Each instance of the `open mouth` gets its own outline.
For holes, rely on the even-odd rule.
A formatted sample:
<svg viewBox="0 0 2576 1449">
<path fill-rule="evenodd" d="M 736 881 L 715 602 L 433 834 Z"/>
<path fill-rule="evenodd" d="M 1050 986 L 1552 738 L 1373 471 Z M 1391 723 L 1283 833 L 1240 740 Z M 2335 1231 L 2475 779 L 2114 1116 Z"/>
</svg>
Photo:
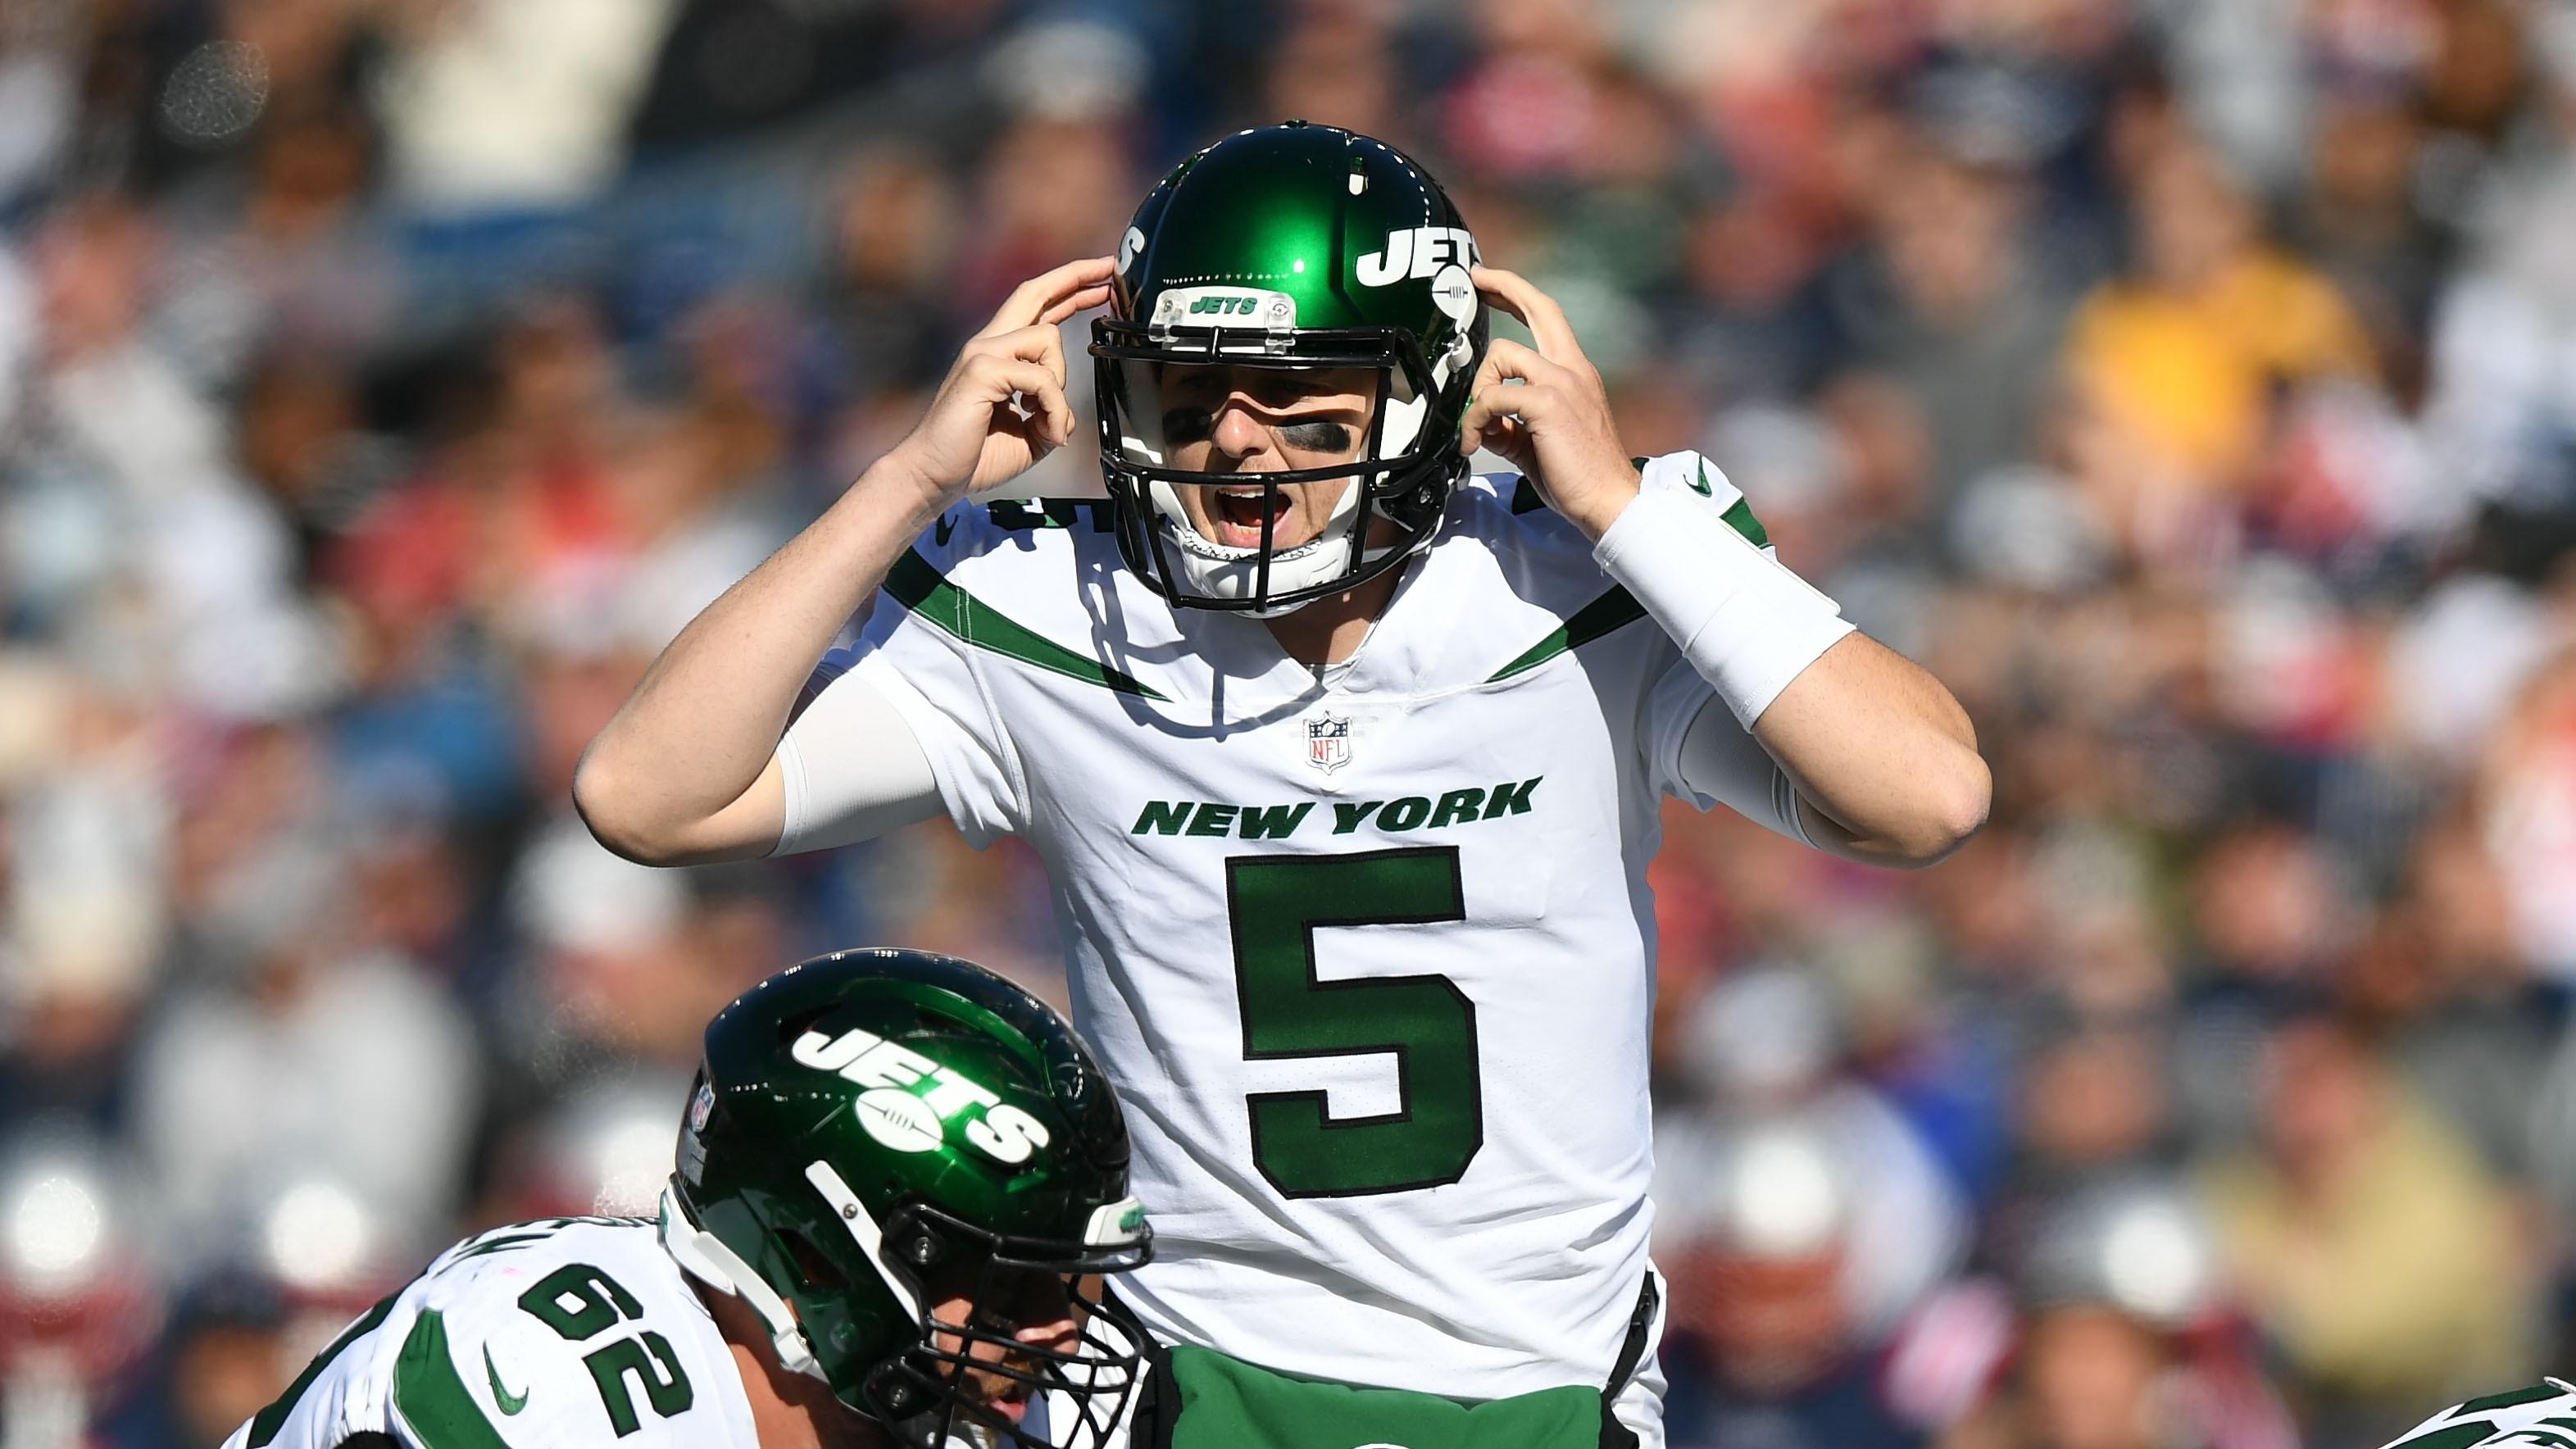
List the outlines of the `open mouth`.
<svg viewBox="0 0 2576 1449">
<path fill-rule="evenodd" d="M 1018 1442 L 1012 1437 L 1025 1421 L 1031 1407 L 1031 1390 L 1026 1384 L 1010 1383 L 970 1392 L 951 1424 L 954 1435 L 950 1442 L 953 1446 L 961 1440 L 976 1449 L 989 1449 L 1005 1442 Z"/>
<path fill-rule="evenodd" d="M 994 1371 L 979 1367 L 969 1373 L 966 1397 L 972 1407 L 988 1415 L 1003 1419 L 1014 1425 L 1020 1423 L 1028 1411 L 1035 1386 L 1022 1376 L 1030 1372 L 1034 1365 L 1024 1356 L 1014 1354 L 1003 1359 Z"/>
<path fill-rule="evenodd" d="M 1265 522 L 1271 527 L 1273 549 L 1288 548 L 1298 542 L 1285 536 L 1278 527 L 1291 508 L 1287 494 L 1276 487 L 1252 486 L 1216 488 L 1210 517 L 1215 543 L 1234 548 L 1256 549 L 1262 545 Z"/>
</svg>

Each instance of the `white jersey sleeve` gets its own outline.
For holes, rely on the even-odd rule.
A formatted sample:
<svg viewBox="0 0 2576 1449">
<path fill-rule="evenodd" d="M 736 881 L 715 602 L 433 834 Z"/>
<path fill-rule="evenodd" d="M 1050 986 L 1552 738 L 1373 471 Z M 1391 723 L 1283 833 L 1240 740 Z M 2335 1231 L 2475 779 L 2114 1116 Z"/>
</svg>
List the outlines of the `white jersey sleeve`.
<svg viewBox="0 0 2576 1449">
<path fill-rule="evenodd" d="M 789 735 L 796 753 L 807 759 L 847 748 L 829 734 L 846 712 L 834 696 L 861 684 L 873 691 L 910 727 L 950 818 L 978 850 L 1000 836 L 1022 830 L 1029 794 L 1016 747 L 996 712 L 983 672 L 988 658 L 975 644 L 984 629 L 1008 627 L 1008 622 L 980 617 L 974 599 L 948 580 L 960 563 L 992 550 L 1005 536 L 979 504 L 961 504 L 942 517 L 891 569 L 884 590 L 902 607 L 887 607 L 881 599 L 863 629 L 847 673 L 827 687 Z M 814 819 L 826 818 L 842 804 L 818 789 L 809 803 Z M 808 785 L 819 782 L 809 767 Z"/>
<path fill-rule="evenodd" d="M 1708 699 L 1682 735 L 1671 775 L 1678 787 L 1671 790 L 1704 811 L 1720 803 L 1751 820 L 1802 844 L 1814 845 L 1802 823 L 1796 786 L 1783 768 L 1720 700 Z"/>
<path fill-rule="evenodd" d="M 824 659 L 808 688 L 812 698 L 799 712 L 775 751 L 782 778 L 782 831 L 771 854 L 783 855 L 856 843 L 940 812 L 945 805 L 934 769 L 907 716 L 871 680 L 846 678 L 857 651 L 838 649 Z"/>
<path fill-rule="evenodd" d="M 408 1449 L 710 1449 L 755 1449 L 749 1407 L 733 1360 L 711 1317 L 661 1247 L 654 1223 L 624 1219 L 558 1219 L 494 1230 L 455 1246 L 419 1278 L 350 1325 L 275 1402 L 235 1432 L 224 1449 L 333 1449 L 360 1432 L 387 1434 Z"/>
</svg>

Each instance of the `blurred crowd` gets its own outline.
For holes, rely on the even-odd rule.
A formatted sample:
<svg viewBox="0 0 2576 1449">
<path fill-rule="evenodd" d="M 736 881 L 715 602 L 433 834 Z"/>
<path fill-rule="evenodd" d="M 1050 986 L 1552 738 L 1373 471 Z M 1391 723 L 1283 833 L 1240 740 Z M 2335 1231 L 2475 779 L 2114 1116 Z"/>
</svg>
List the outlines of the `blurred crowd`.
<svg viewBox="0 0 2576 1449">
<path fill-rule="evenodd" d="M 2568 1367 L 2576 1331 L 2576 150 L 2576 3 L 2542 0 L 0 0 L 0 1446 L 214 1446 L 348 1318 L 464 1230 L 536 1215 L 649 1207 L 704 1017 L 741 987 L 811 950 L 883 941 L 960 951 L 1062 996 L 1036 863 L 1008 843 L 978 856 L 936 821 L 874 847 L 753 867 L 649 872 L 600 851 L 568 809 L 571 766 L 661 644 L 907 428 L 959 340 L 1022 275 L 1108 247 L 1160 169 L 1232 126 L 1301 115 L 1391 138 L 1445 179 L 1489 255 L 1558 295 L 1608 378 L 1632 452 L 1702 448 L 1743 486 L 1787 560 L 1959 693 L 1998 781 L 1993 823 L 1962 855 L 1918 876 L 1841 866 L 1723 815 L 1671 814 L 1659 888 L 1658 1257 L 1671 1277 L 1674 1449 L 2367 1449 L 2444 1403 Z M 1043 464 L 1033 490 L 1097 491 L 1080 447 Z"/>
</svg>

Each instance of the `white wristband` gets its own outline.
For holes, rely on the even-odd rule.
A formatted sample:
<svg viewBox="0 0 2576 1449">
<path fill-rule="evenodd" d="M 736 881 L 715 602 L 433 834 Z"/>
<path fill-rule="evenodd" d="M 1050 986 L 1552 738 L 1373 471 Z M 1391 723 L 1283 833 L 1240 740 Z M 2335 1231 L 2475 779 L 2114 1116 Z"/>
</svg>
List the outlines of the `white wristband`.
<svg viewBox="0 0 2576 1449">
<path fill-rule="evenodd" d="M 1840 617 L 1839 606 L 1734 530 L 1715 511 L 1676 491 L 1656 489 L 1643 493 L 1625 508 L 1595 546 L 1594 557 L 1607 574 L 1629 590 L 1748 729 L 1792 680 L 1855 627 Z"/>
</svg>

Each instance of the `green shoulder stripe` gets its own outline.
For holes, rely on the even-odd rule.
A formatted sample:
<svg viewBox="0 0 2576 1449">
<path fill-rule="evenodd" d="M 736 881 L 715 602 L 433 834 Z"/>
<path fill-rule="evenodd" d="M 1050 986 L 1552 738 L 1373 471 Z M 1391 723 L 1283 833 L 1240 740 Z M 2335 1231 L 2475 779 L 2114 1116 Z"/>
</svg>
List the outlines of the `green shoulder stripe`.
<svg viewBox="0 0 2576 1449">
<path fill-rule="evenodd" d="M 1615 587 L 1578 610 L 1562 626 L 1489 677 L 1487 683 L 1498 682 L 1533 669 L 1551 659 L 1645 617 L 1645 611 L 1624 588 Z M 1770 547 L 1769 535 L 1741 495 L 1721 515 L 1723 521 L 1759 549 Z M 1518 482 L 1511 507 L 1516 515 L 1546 506 L 1536 489 L 1524 478 Z M 1714 497 L 1704 463 L 1690 485 L 1694 491 Z M 1636 460 L 1641 470 L 1647 459 Z"/>
<path fill-rule="evenodd" d="M 1486 683 L 1499 682 L 1530 670 L 1559 655 L 1645 617 L 1645 609 L 1623 588 L 1615 587 L 1575 612 L 1565 624 L 1489 677 Z"/>
<path fill-rule="evenodd" d="M 1746 498 L 1738 491 L 1735 500 L 1723 510 L 1721 517 L 1725 522 L 1757 547 L 1769 547 L 1767 531 L 1752 511 Z M 1704 457 L 1697 462 L 1695 475 L 1686 481 L 1690 488 L 1705 498 L 1714 499 L 1714 486 L 1709 478 L 1707 462 Z"/>
<path fill-rule="evenodd" d="M 2546 1383 L 2492 1394 L 2466 1401 L 2451 1412 L 2454 1417 L 2504 1409 L 2541 1401 L 2564 1395 L 2567 1390 Z"/>
<path fill-rule="evenodd" d="M 1746 500 L 1740 498 L 1722 514 L 1723 520 L 1741 535 L 1758 547 L 1770 547 L 1770 542 L 1766 529 L 1754 514 Z"/>
<path fill-rule="evenodd" d="M 263 1449 L 277 1438 L 305 1392 L 351 1343 L 376 1329 L 390 1313 L 402 1289 L 386 1295 L 314 1357 L 277 1399 L 253 1417 L 247 1442 L 251 1449 Z"/>
<path fill-rule="evenodd" d="M 422 1311 L 398 1354 L 392 1391 L 392 1401 L 424 1449 L 509 1449 L 508 1443 L 492 1425 L 454 1368 L 441 1315 L 435 1311 Z"/>
<path fill-rule="evenodd" d="M 1751 509 L 1748 501 L 1740 495 L 1722 512 L 1722 520 L 1757 547 L 1770 547 L 1767 530 Z M 1523 477 L 1516 481 L 1509 507 L 1511 513 L 1517 516 L 1547 508 L 1545 498 L 1527 478 Z M 1703 463 L 1688 486 L 1705 497 L 1713 497 L 1714 487 L 1708 480 L 1706 467 Z M 1641 470 L 1647 460 L 1635 460 Z"/>
<path fill-rule="evenodd" d="M 1040 636 L 951 583 L 916 550 L 911 550 L 890 569 L 885 590 L 914 614 L 964 643 L 1082 682 L 1166 703 L 1167 697 L 1129 675 Z"/>
<path fill-rule="evenodd" d="M 2390 1449 L 2464 1449 L 2495 1432 L 2496 1426 L 2489 1420 L 2471 1420 L 2449 1424 L 2388 1447 Z"/>
</svg>

